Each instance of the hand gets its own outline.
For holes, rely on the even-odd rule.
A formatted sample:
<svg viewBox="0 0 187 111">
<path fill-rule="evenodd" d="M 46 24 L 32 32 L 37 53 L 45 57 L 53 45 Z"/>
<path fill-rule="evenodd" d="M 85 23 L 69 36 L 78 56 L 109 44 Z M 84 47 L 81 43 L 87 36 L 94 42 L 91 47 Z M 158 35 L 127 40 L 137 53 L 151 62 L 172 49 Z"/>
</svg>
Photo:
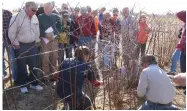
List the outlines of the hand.
<svg viewBox="0 0 187 111">
<path fill-rule="evenodd" d="M 102 85 L 103 85 L 103 81 L 98 81 L 94 83 L 93 84 L 94 87 L 98 87 Z"/>
<path fill-rule="evenodd" d="M 18 45 L 13 45 L 14 49 L 19 49 L 21 47 Z"/>
<path fill-rule="evenodd" d="M 186 86 L 186 73 L 181 73 L 175 76 L 174 77 L 173 81 L 177 84 L 181 86 Z"/>
<path fill-rule="evenodd" d="M 46 36 L 46 38 L 50 41 L 54 40 L 53 39 L 53 33 L 47 33 Z"/>
<path fill-rule="evenodd" d="M 36 47 L 40 47 L 41 45 L 40 41 L 39 43 L 38 41 L 36 44 Z"/>
</svg>

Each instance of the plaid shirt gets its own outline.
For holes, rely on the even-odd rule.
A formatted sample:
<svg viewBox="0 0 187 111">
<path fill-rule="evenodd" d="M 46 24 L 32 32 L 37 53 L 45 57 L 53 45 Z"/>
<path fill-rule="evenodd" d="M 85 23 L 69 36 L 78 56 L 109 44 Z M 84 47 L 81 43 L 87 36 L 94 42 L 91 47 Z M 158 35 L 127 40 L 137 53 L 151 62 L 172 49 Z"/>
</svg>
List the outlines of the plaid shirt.
<svg viewBox="0 0 187 111">
<path fill-rule="evenodd" d="M 3 39 L 6 38 L 7 38 L 7 33 L 6 32 L 9 26 L 9 24 L 8 24 L 11 18 L 12 14 L 11 12 L 7 10 L 3 10 Z"/>
</svg>

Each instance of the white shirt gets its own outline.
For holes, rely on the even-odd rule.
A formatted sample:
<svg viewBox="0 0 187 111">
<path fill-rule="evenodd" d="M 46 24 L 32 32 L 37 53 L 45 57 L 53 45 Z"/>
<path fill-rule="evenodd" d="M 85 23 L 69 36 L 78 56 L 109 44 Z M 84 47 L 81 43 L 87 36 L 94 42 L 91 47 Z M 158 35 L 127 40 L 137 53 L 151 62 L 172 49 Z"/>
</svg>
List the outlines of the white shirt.
<svg viewBox="0 0 187 111">
<path fill-rule="evenodd" d="M 142 73 L 140 77 L 139 84 L 137 90 L 137 92 L 139 97 L 143 97 L 146 96 L 146 99 L 152 102 L 157 103 L 163 104 L 167 104 L 173 101 L 173 99 L 176 93 L 175 92 L 174 86 L 172 85 L 171 81 L 167 75 L 167 73 L 159 67 L 156 65 L 150 65 L 142 71 Z"/>
<path fill-rule="evenodd" d="M 11 20 L 10 21 L 10 27 L 8 32 L 10 40 L 13 45 L 19 45 L 19 42 L 26 43 L 30 43 L 35 41 L 36 42 L 40 42 L 39 36 L 40 36 L 39 24 L 38 17 L 37 19 L 36 15 L 33 15 L 31 19 L 28 17 L 25 11 L 26 10 L 22 10 L 16 17 L 16 15 L 12 16 Z"/>
</svg>

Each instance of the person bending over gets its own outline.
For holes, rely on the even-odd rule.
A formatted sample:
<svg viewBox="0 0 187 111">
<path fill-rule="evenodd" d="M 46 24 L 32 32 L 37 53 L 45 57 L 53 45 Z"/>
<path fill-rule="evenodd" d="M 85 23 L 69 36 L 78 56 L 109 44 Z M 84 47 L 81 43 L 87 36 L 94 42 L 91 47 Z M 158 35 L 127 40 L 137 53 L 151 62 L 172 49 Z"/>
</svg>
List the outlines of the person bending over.
<svg viewBox="0 0 187 111">
<path fill-rule="evenodd" d="M 90 98 L 84 93 L 83 88 L 83 84 L 85 80 L 89 80 L 92 84 L 93 86 L 97 87 L 101 85 L 102 83 L 102 82 L 97 80 L 94 74 L 93 70 L 91 70 L 91 62 L 87 62 L 89 61 L 90 53 L 91 53 L 88 47 L 84 46 L 79 46 L 75 51 L 75 57 L 73 58 L 69 58 L 64 60 L 61 66 L 61 70 L 63 70 L 60 75 L 59 78 L 59 80 L 57 84 L 57 93 L 60 98 L 65 99 L 65 103 L 67 103 L 69 107 L 69 109 L 74 110 L 91 110 L 92 108 L 92 104 Z"/>
<path fill-rule="evenodd" d="M 138 83 L 137 93 L 139 97 L 143 97 L 146 96 L 146 101 L 140 108 L 140 110 L 177 110 L 178 108 L 172 104 L 173 99 L 176 94 L 174 87 L 171 82 L 171 81 L 167 75 L 167 73 L 157 65 L 157 62 L 154 56 L 152 55 L 146 55 L 142 57 L 141 64 L 144 68 L 140 76 L 139 85 Z"/>
</svg>

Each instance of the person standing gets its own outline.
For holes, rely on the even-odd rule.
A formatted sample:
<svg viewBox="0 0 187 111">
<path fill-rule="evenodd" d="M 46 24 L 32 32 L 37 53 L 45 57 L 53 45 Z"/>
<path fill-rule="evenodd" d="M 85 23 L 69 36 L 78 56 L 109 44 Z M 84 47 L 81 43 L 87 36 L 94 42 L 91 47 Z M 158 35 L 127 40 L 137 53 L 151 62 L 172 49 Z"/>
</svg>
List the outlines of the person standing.
<svg viewBox="0 0 187 111">
<path fill-rule="evenodd" d="M 76 41 L 75 36 L 75 34 L 77 27 L 76 23 L 71 19 L 70 18 L 68 11 L 63 11 L 62 14 L 62 18 L 63 30 L 61 34 L 60 33 L 59 44 L 59 48 L 63 49 L 64 48 L 65 48 L 66 56 L 66 58 L 71 58 L 73 57 L 72 50 L 73 52 L 73 47 Z M 63 54 L 65 53 L 61 52 L 60 60 L 61 64 L 63 60 Z"/>
<path fill-rule="evenodd" d="M 58 69 L 57 65 L 58 55 L 58 42 L 55 38 L 62 30 L 62 28 L 61 21 L 59 16 L 53 13 L 52 14 L 53 6 L 50 2 L 44 4 L 44 13 L 39 15 L 38 17 L 40 29 L 41 45 L 41 52 L 46 54 L 43 54 L 42 57 L 42 69 L 46 75 L 48 75 L 57 71 Z M 56 74 L 53 76 L 48 78 L 51 79 L 53 81 L 55 81 L 57 78 L 57 74 Z M 48 32 L 49 28 L 51 31 Z M 49 53 L 44 53 L 47 52 Z M 49 52 L 50 50 L 50 54 Z"/>
<path fill-rule="evenodd" d="M 137 39 L 137 29 L 138 31 L 137 23 L 135 19 L 131 14 L 130 16 L 129 8 L 125 7 L 124 9 L 123 7 L 122 14 L 123 18 L 121 22 L 121 33 L 122 35 L 121 40 L 122 38 L 121 42 L 122 40 L 121 45 L 122 46 L 121 50 L 122 48 L 121 52 L 122 54 L 120 55 L 129 54 L 132 60 L 133 59 L 137 59 L 136 55 Z M 124 60 L 126 59 L 124 58 L 123 58 Z"/>
<path fill-rule="evenodd" d="M 99 30 L 99 21 L 97 15 L 98 11 L 97 10 L 93 10 L 91 13 L 91 15 L 94 19 L 94 20 L 96 31 L 97 34 Z"/>
<path fill-rule="evenodd" d="M 102 23 L 103 19 L 103 14 L 106 10 L 106 8 L 105 7 L 101 8 L 101 10 L 99 11 L 98 18 L 100 23 Z"/>
<path fill-rule="evenodd" d="M 100 9 L 98 16 L 99 22 L 99 38 L 101 41 L 102 37 L 102 33 L 101 24 L 103 20 L 103 14 L 106 10 L 106 8 L 104 6 L 102 9 L 101 7 L 101 11 Z"/>
<path fill-rule="evenodd" d="M 10 66 L 11 64 L 11 69 L 13 77 L 13 79 L 15 82 L 17 77 L 16 72 L 17 74 L 16 62 L 12 62 L 15 57 L 14 50 L 10 42 L 10 40 L 8 36 L 8 32 L 10 20 L 12 16 L 12 13 L 9 11 L 4 9 L 2 10 L 3 14 L 3 58 L 5 54 L 5 50 L 6 50 L 10 61 L 11 61 Z M 9 76 L 5 70 L 5 59 L 3 59 L 3 80 L 6 81 L 8 80 L 10 76 Z"/>
<path fill-rule="evenodd" d="M 146 16 L 145 15 L 141 15 L 139 21 L 139 27 L 137 41 L 138 45 L 137 50 L 137 55 L 138 57 L 141 49 L 141 56 L 142 58 L 145 54 L 146 47 L 146 43 L 148 39 L 148 36 L 150 35 L 148 35 L 151 31 L 149 27 L 146 22 Z"/>
<path fill-rule="evenodd" d="M 175 75 L 177 71 L 176 72 L 177 67 L 177 63 L 179 60 L 181 53 L 181 49 L 180 48 L 176 48 L 172 55 L 171 61 L 170 72 L 169 70 L 168 75 Z M 178 38 L 182 39 L 181 38 L 181 33 L 182 35 L 183 26 L 179 31 Z"/>
<path fill-rule="evenodd" d="M 113 37 L 113 26 L 111 18 L 111 14 L 109 12 L 105 12 L 103 16 L 103 20 L 101 24 L 102 30 L 102 39 L 103 43 L 101 44 L 105 47 L 100 48 L 104 50 L 102 52 L 104 53 L 103 57 L 104 55 L 104 70 L 106 70 L 110 68 L 112 68 L 112 59 L 113 61 L 112 57 L 114 56 L 114 53 L 112 49 L 112 44 L 113 46 L 112 42 L 114 38 Z"/>
<path fill-rule="evenodd" d="M 180 64 L 181 72 L 184 73 L 186 72 L 186 11 L 181 11 L 176 14 L 177 18 L 179 18 L 184 24 L 181 36 L 181 40 L 180 41 L 177 45 L 178 46 L 176 47 L 181 49 Z"/>
<path fill-rule="evenodd" d="M 9 28 L 9 32 L 8 32 L 11 43 L 13 46 L 14 47 L 17 59 L 18 72 L 17 75 L 16 85 L 23 85 L 21 88 L 20 87 L 22 93 L 27 93 L 28 91 L 27 87 L 25 85 L 28 81 L 28 80 L 33 81 L 30 85 L 30 88 L 34 89 L 38 91 L 44 90 L 42 89 L 44 88 L 40 86 L 36 80 L 36 72 L 34 69 L 37 63 L 36 58 L 36 56 L 31 56 L 37 54 L 37 51 L 36 44 L 39 44 L 40 40 L 39 37 L 40 33 L 39 28 L 39 23 L 37 18 L 35 14 L 36 14 L 37 8 L 38 7 L 35 2 L 29 1 L 31 2 L 26 2 L 25 7 L 17 16 L 12 24 Z M 30 72 L 30 75 L 27 74 L 27 64 L 28 64 Z M 24 57 L 26 56 L 30 56 L 31 57 Z"/>
<path fill-rule="evenodd" d="M 80 32 L 79 45 L 85 45 L 89 47 L 92 53 L 93 56 L 95 53 L 95 49 L 96 33 L 96 29 L 94 19 L 90 14 L 89 16 L 87 9 L 84 7 L 82 7 L 81 10 L 81 15 L 78 19 L 78 25 Z"/>
</svg>

